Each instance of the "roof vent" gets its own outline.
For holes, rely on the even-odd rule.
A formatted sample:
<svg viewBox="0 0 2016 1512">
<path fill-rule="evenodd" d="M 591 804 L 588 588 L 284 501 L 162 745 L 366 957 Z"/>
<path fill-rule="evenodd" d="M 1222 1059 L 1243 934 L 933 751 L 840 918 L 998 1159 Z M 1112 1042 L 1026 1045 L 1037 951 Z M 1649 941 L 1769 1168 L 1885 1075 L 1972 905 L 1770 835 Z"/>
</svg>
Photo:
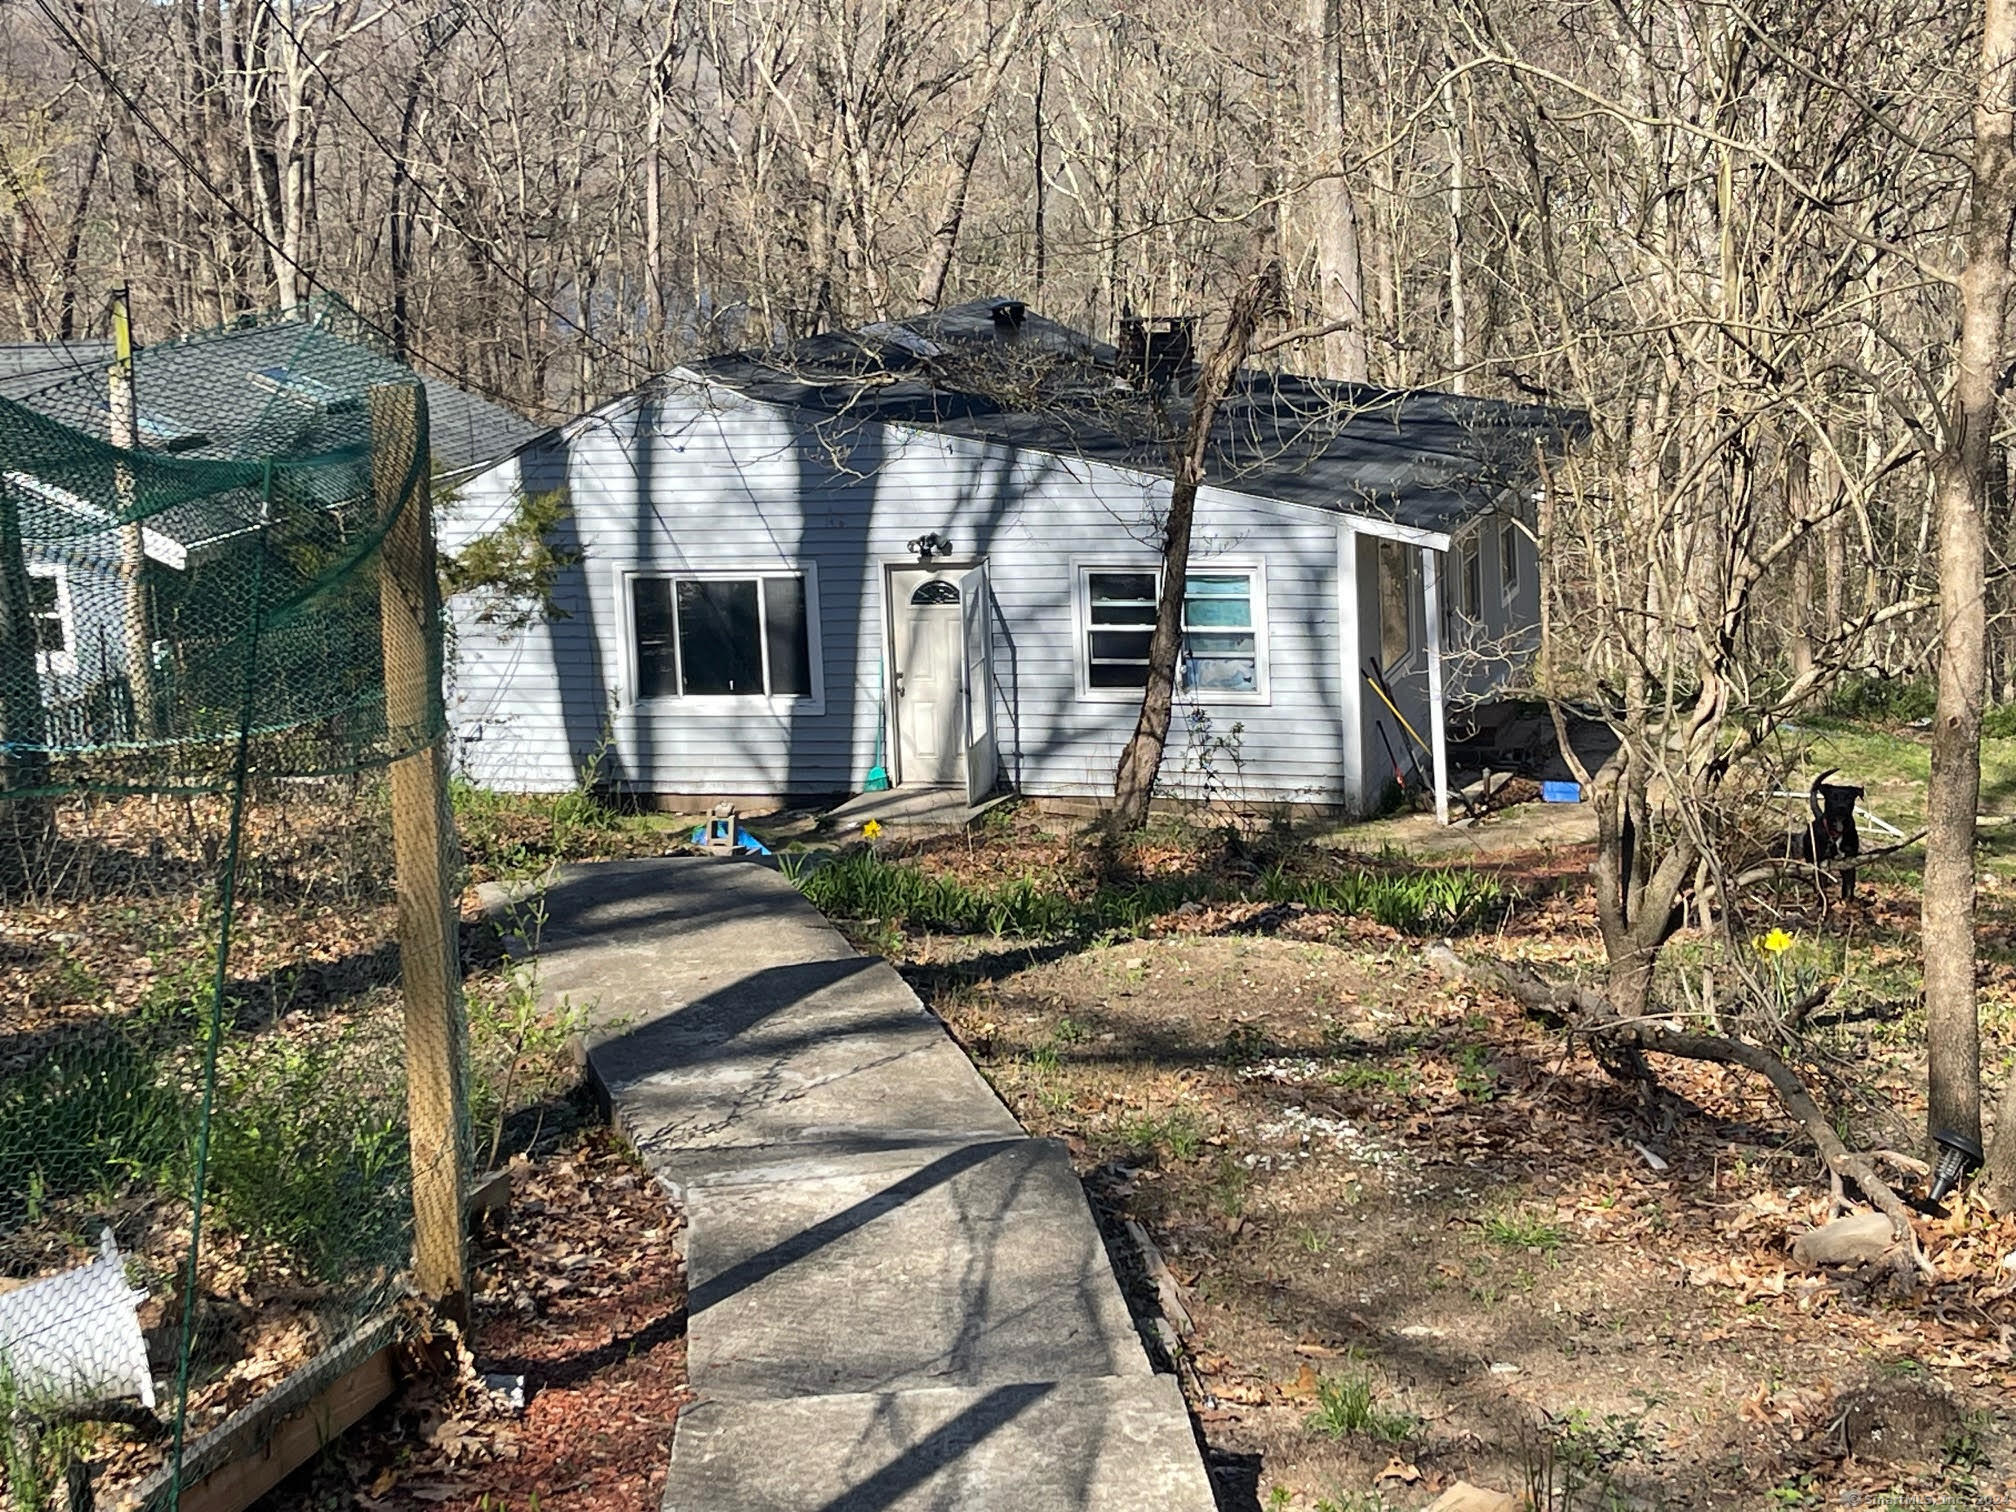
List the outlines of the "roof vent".
<svg viewBox="0 0 2016 1512">
<path fill-rule="evenodd" d="M 1177 316 L 1155 317 L 1124 316 L 1120 319 L 1117 364 L 1121 376 L 1141 391 L 1160 390 L 1189 374 L 1194 367 L 1195 317 Z"/>
<path fill-rule="evenodd" d="M 1023 301 L 1007 300 L 995 304 L 990 311 L 997 339 L 1013 341 L 1020 337 L 1026 318 L 1026 305 Z"/>
</svg>

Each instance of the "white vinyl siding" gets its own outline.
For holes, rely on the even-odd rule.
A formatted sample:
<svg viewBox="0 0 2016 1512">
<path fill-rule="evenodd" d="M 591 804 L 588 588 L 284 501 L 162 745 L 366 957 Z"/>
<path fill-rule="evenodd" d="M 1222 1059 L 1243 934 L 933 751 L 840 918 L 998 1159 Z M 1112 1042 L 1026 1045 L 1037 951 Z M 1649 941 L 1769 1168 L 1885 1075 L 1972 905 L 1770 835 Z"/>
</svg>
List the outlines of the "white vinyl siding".
<svg viewBox="0 0 2016 1512">
<path fill-rule="evenodd" d="M 458 767 L 471 780 L 502 789 L 564 789 L 599 750 L 605 778 L 636 791 L 663 794 L 828 794 L 859 791 L 871 767 L 888 760 L 883 714 L 893 692 L 886 659 L 887 569 L 916 564 L 908 543 L 931 531 L 950 537 L 959 560 L 986 560 L 995 730 L 1005 780 L 1030 795 L 1106 796 L 1138 711 L 1139 687 L 1084 697 L 1088 641 L 1079 567 L 1154 572 L 1141 530 L 1166 504 L 1169 482 L 1113 467 L 886 424 L 816 431 L 804 414 L 675 380 L 661 398 L 620 401 L 573 426 L 563 452 L 534 453 L 468 481 L 442 526 L 448 552 L 505 523 L 520 489 L 567 487 L 572 513 L 558 539 L 582 558 L 555 586 L 562 615 L 511 636 L 459 606 L 450 692 Z M 1251 600 L 1193 613 L 1193 636 L 1252 636 L 1255 691 L 1178 695 L 1243 708 L 1242 796 L 1255 801 L 1345 802 L 1344 728 L 1358 707 L 1337 655 L 1340 593 L 1337 518 L 1208 487 L 1199 494 L 1191 574 L 1246 579 Z M 805 575 L 815 698 L 636 696 L 632 577 Z M 1172 736 L 1163 778 L 1181 791 L 1185 735 Z M 1250 626 L 1201 623 L 1222 615 L 1250 615 Z M 1207 648 L 1238 662 L 1240 645 L 1218 641 Z"/>
</svg>

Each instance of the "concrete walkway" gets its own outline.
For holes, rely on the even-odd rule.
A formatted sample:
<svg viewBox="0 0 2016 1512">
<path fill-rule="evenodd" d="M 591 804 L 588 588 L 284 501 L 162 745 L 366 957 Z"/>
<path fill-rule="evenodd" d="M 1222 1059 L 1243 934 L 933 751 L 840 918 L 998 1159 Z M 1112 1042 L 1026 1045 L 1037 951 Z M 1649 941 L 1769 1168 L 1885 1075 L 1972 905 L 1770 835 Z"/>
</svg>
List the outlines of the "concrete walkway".
<svg viewBox="0 0 2016 1512">
<path fill-rule="evenodd" d="M 859 955 L 775 872 L 744 862 L 671 859 L 567 868 L 547 888 L 540 960 L 542 993 L 591 1006 L 590 1069 L 649 1167 L 687 1206 L 690 1379 L 700 1400 L 679 1419 L 663 1506 L 671 1512 L 1211 1512 L 1214 1497 L 1175 1380 L 1152 1372 L 1075 1175 L 1060 1144 L 1030 1139 L 888 963 Z"/>
</svg>

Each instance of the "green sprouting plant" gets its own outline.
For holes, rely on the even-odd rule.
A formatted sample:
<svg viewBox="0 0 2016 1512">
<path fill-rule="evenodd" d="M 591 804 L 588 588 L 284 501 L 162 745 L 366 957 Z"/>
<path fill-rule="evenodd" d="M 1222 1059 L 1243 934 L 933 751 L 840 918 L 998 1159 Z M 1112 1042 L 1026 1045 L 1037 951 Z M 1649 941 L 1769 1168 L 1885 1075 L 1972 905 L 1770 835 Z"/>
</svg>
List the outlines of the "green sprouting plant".
<svg viewBox="0 0 2016 1512">
<path fill-rule="evenodd" d="M 1226 1219 L 1238 1219 L 1244 1212 L 1247 1192 L 1252 1180 L 1252 1171 L 1227 1152 L 1220 1155 L 1210 1188 L 1213 1205 Z"/>
<path fill-rule="evenodd" d="M 859 849 L 815 866 L 793 860 L 783 864 L 784 874 L 822 911 L 841 920 L 882 920 L 912 931 L 1040 938 L 1116 939 L 1139 935 L 1153 921 L 1187 901 L 1244 895 L 1244 890 L 1203 876 L 1110 882 L 1079 898 L 1059 879 L 1027 876 L 989 885 L 931 873 L 913 864 Z M 1461 869 L 1389 873 L 1368 870 L 1306 876 L 1289 872 L 1284 862 L 1264 876 L 1255 891 L 1263 902 L 1302 902 L 1311 908 L 1363 915 L 1411 933 L 1444 933 L 1474 927 L 1495 916 L 1509 895 L 1498 879 Z"/>
<path fill-rule="evenodd" d="M 82 1457 L 88 1441 L 89 1427 L 78 1422 L 49 1421 L 48 1405 L 20 1386 L 4 1355 L 0 1355 L 0 1463 L 11 1512 L 49 1512 L 67 1504 L 69 1471 Z"/>
<path fill-rule="evenodd" d="M 114 1195 L 120 1183 L 162 1184 L 177 1170 L 187 1145 L 187 1103 L 154 1036 L 107 1033 L 59 1047 L 0 1078 L 0 1228 L 44 1214 L 53 1203 L 86 1193 Z"/>
<path fill-rule="evenodd" d="M 1123 1142 L 1132 1149 L 1165 1151 L 1172 1159 L 1188 1161 L 1195 1158 L 1202 1145 L 1204 1131 L 1196 1115 L 1189 1110 L 1178 1108 L 1159 1116 L 1141 1114 L 1123 1120 L 1117 1130 Z"/>
<path fill-rule="evenodd" d="M 1557 1443 L 1557 1457 L 1579 1469 L 1592 1472 L 1606 1472 L 1627 1460 L 1658 1457 L 1658 1448 L 1646 1424 L 1646 1413 L 1654 1403 L 1648 1398 L 1644 1409 L 1635 1413 L 1606 1413 L 1599 1416 L 1579 1406 L 1549 1420 Z"/>
<path fill-rule="evenodd" d="M 1493 1100 L 1496 1092 L 1496 1078 L 1490 1067 L 1490 1058 L 1487 1048 L 1478 1044 L 1467 1044 L 1458 1047 L 1454 1054 L 1457 1070 L 1457 1088 L 1465 1098 L 1480 1102 Z"/>
<path fill-rule="evenodd" d="M 1552 1252 L 1560 1247 L 1567 1235 L 1563 1227 L 1552 1221 L 1517 1209 L 1502 1209 L 1484 1215 L 1483 1234 L 1490 1241 L 1505 1247 Z"/>
<path fill-rule="evenodd" d="M 1368 917 L 1381 924 L 1411 934 L 1457 933 L 1478 927 L 1496 917 L 1512 896 L 1497 877 L 1459 868 L 1388 872 L 1362 868 L 1342 873 L 1297 873 L 1284 859 L 1262 875 L 1259 891 L 1267 902 L 1298 902 L 1313 910 Z"/>
<path fill-rule="evenodd" d="M 396 1043 L 374 1043 L 353 1032 L 310 1042 L 259 1039 L 225 1044 L 218 1053 L 218 1114 L 211 1120 L 208 1192 L 217 1210 L 232 1229 L 256 1245 L 282 1250 L 313 1273 L 331 1281 L 346 1279 L 350 1267 L 396 1260 L 405 1247 L 410 1165 L 403 1099 Z"/>
<path fill-rule="evenodd" d="M 1382 1443 L 1395 1444 L 1405 1442 L 1418 1431 L 1419 1421 L 1412 1414 L 1381 1406 L 1380 1393 L 1368 1374 L 1339 1374 L 1319 1378 L 1316 1388 L 1317 1404 L 1305 1420 L 1309 1430 L 1337 1441 L 1358 1433 Z"/>
<path fill-rule="evenodd" d="M 1409 1068 L 1384 1067 L 1360 1061 L 1354 1061 L 1329 1071 L 1324 1079 L 1331 1085 L 1353 1091 L 1379 1091 L 1404 1095 L 1413 1089 L 1416 1074 Z"/>
<path fill-rule="evenodd" d="M 508 964 L 499 978 L 473 978 L 465 994 L 469 1031 L 470 1071 L 468 1091 L 470 1127 L 478 1133 L 478 1166 L 488 1168 L 497 1164 L 508 1119 L 521 1107 L 573 1087 L 578 1075 L 568 1052 L 587 1024 L 587 1009 L 565 999 L 550 1007 L 542 998 L 535 959 Z"/>
</svg>

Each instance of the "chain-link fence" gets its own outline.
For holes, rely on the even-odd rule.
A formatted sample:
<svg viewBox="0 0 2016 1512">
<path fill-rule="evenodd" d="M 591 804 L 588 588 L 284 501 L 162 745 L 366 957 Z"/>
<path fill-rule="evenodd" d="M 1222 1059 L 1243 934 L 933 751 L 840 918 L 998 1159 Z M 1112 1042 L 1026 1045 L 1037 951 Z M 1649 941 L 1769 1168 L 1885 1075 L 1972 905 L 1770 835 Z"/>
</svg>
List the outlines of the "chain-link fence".
<svg viewBox="0 0 2016 1512">
<path fill-rule="evenodd" d="M 381 1343 L 386 1311 L 416 1288 L 433 1296 L 459 1285 L 465 1070 L 440 753 L 440 617 L 426 517 L 429 466 L 424 393 L 416 377 L 375 350 L 348 309 L 330 301 L 143 350 L 105 366 L 64 370 L 0 403 L 0 978 L 10 1008 L 0 1026 L 0 1501 L 26 1511 L 80 1496 L 167 1506 L 216 1465 L 217 1427 L 312 1360 L 321 1375 Z"/>
</svg>

